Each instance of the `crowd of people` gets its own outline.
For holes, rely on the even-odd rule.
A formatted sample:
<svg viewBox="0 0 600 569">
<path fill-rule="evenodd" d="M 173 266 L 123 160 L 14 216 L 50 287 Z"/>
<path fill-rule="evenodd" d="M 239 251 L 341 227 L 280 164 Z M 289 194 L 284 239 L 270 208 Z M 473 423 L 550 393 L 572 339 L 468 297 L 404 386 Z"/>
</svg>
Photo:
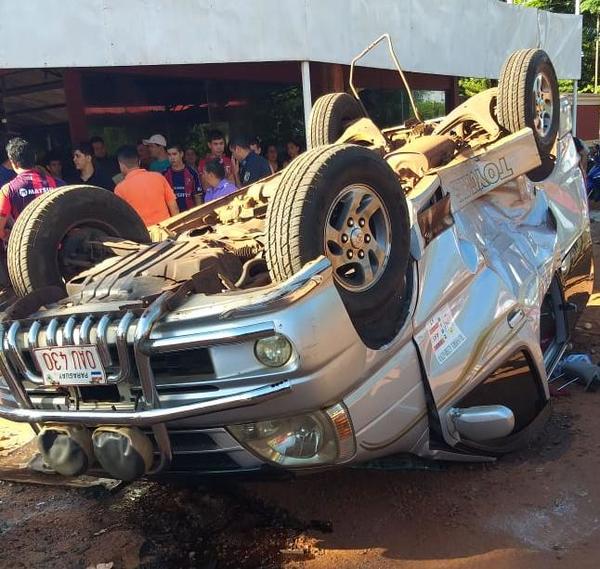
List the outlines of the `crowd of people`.
<svg viewBox="0 0 600 569">
<path fill-rule="evenodd" d="M 36 154 L 32 144 L 19 136 L 8 141 L 0 168 L 0 237 L 5 238 L 7 223 L 17 218 L 26 205 L 42 194 L 67 184 L 82 184 L 100 187 L 113 192 L 132 206 L 148 227 L 190 208 L 228 195 L 240 188 L 275 173 L 301 153 L 301 144 L 296 141 L 288 141 L 286 159 L 280 163 L 277 146 L 269 143 L 263 151 L 260 140 L 239 135 L 232 138 L 227 146 L 223 132 L 215 130 L 208 133 L 208 153 L 201 159 L 194 148 L 168 141 L 162 134 L 154 134 L 135 145 L 126 145 L 119 148 L 114 158 L 109 155 L 104 140 L 97 136 L 73 146 L 72 153 L 74 175 L 64 175 L 61 157 L 49 152 L 41 163 L 36 163 Z"/>
</svg>

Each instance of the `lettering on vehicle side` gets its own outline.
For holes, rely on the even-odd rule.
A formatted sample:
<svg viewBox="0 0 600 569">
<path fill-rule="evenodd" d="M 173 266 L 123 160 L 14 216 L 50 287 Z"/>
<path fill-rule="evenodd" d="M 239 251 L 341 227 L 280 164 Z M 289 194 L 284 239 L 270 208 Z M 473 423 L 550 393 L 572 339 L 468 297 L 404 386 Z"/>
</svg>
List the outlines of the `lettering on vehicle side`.
<svg viewBox="0 0 600 569">
<path fill-rule="evenodd" d="M 502 157 L 495 161 L 487 162 L 480 166 L 475 164 L 471 171 L 464 175 L 451 181 L 449 184 L 458 194 L 456 197 L 458 201 L 458 205 L 463 205 L 470 201 L 473 197 L 483 193 L 488 189 L 514 177 L 514 172 L 512 168 L 507 165 L 506 158 Z"/>
</svg>

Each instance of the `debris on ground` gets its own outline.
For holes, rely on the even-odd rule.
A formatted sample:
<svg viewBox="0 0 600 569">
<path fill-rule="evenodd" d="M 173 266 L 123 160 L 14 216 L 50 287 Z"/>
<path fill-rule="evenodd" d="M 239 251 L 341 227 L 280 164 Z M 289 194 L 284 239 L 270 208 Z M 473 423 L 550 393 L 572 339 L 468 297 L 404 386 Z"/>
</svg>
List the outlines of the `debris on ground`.
<svg viewBox="0 0 600 569">
<path fill-rule="evenodd" d="M 600 366 L 593 363 L 590 356 L 584 353 L 572 353 L 563 357 L 557 365 L 552 376 L 549 381 L 552 393 L 555 395 L 574 383 L 579 382 L 584 385 L 586 391 L 595 391 L 600 383 Z"/>
</svg>

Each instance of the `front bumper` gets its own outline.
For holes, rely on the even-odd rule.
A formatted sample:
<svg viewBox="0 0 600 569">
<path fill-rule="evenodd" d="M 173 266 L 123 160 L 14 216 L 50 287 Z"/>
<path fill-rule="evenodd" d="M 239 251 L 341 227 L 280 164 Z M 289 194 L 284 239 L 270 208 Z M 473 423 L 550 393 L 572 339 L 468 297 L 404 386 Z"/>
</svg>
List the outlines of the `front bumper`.
<svg viewBox="0 0 600 569">
<path fill-rule="evenodd" d="M 135 318 L 132 310 L 110 317 L 102 314 L 69 316 L 65 318 L 52 317 L 51 312 L 42 327 L 39 320 L 29 320 L 27 333 L 21 331 L 21 321 L 0 324 L 0 371 L 10 391 L 0 390 L 0 417 L 13 421 L 30 423 L 34 426 L 40 423 L 80 424 L 92 427 L 103 425 L 137 426 L 145 429 L 155 442 L 159 459 L 150 474 L 165 470 L 171 462 L 173 455 L 171 436 L 186 419 L 254 406 L 291 392 L 292 384 L 285 376 L 248 385 L 242 390 L 223 390 L 223 395 L 183 404 L 161 403 L 151 362 L 151 355 L 163 352 L 173 352 L 193 348 L 246 343 L 275 333 L 274 322 L 233 327 L 225 334 L 208 326 L 197 328 L 194 332 L 168 337 L 161 335 L 151 338 L 152 327 L 180 304 L 183 296 L 178 290 L 162 294 Z M 139 382 L 140 396 L 132 409 L 80 409 L 78 405 L 74 409 L 36 408 L 24 383 L 43 389 L 43 380 L 21 348 L 24 336 L 28 351 L 38 346 L 38 342 L 43 336 L 45 345 L 75 345 L 94 341 L 103 355 L 114 364 L 108 382 L 118 386 L 133 377 Z M 284 309 L 309 293 L 319 284 L 331 265 L 324 259 L 319 259 L 289 280 L 270 290 L 260 301 L 249 304 L 239 303 L 233 308 L 228 308 L 228 316 Z M 93 319 L 97 322 L 95 339 L 90 336 Z M 109 343 L 111 317 L 112 337 Z"/>
<path fill-rule="evenodd" d="M 258 404 L 291 391 L 291 383 L 285 380 L 278 383 L 259 388 L 237 395 L 170 408 L 155 408 L 142 411 L 127 412 L 113 411 L 67 411 L 45 410 L 19 407 L 15 408 L 0 406 L 0 417 L 15 422 L 40 423 L 81 424 L 88 426 L 111 425 L 134 426 L 151 426 L 210 413 Z"/>
</svg>

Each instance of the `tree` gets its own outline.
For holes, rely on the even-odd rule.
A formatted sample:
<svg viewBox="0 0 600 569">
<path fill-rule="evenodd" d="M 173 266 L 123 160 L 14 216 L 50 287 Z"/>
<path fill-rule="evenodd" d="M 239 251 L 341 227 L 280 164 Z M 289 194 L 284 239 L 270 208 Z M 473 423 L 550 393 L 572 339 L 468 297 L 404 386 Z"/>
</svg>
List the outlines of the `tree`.
<svg viewBox="0 0 600 569">
<path fill-rule="evenodd" d="M 582 0 L 581 5 L 581 10 L 584 12 L 588 12 L 591 14 L 595 14 L 596 18 L 595 46 L 594 69 L 594 93 L 598 92 L 598 67 L 599 45 L 600 23 L 600 0 Z"/>
<path fill-rule="evenodd" d="M 514 3 L 557 13 L 574 13 L 574 0 L 515 0 Z"/>
<path fill-rule="evenodd" d="M 459 79 L 459 87 L 460 95 L 466 98 L 468 98 L 480 92 L 492 87 L 492 79 L 466 77 Z"/>
</svg>

